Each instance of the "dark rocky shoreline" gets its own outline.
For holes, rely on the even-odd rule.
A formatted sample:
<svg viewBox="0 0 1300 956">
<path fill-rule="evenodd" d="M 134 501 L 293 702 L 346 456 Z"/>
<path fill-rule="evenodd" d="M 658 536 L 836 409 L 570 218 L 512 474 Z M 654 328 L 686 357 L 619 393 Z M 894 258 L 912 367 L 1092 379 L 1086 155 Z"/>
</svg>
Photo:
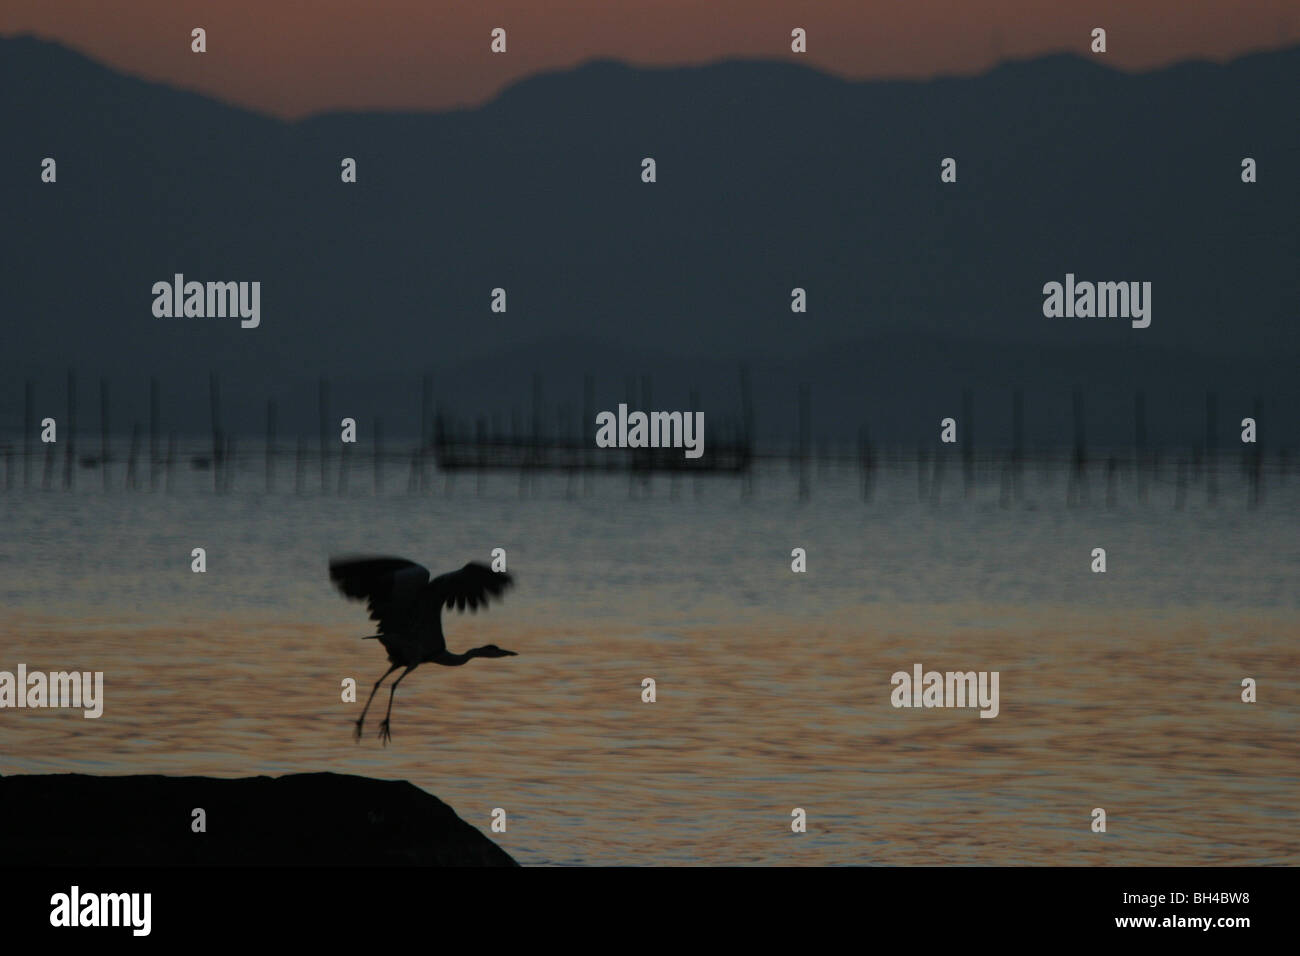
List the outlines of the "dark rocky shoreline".
<svg viewBox="0 0 1300 956">
<path fill-rule="evenodd" d="M 22 775 L 0 777 L 0 817 L 7 831 L 6 856 L 25 865 L 83 865 L 128 866 L 171 865 L 352 866 L 357 865 L 512 866 L 519 864 L 480 831 L 460 818 L 447 804 L 409 783 L 330 773 L 228 779 L 166 776 Z M 206 811 L 206 832 L 193 832 L 194 809 Z"/>
</svg>

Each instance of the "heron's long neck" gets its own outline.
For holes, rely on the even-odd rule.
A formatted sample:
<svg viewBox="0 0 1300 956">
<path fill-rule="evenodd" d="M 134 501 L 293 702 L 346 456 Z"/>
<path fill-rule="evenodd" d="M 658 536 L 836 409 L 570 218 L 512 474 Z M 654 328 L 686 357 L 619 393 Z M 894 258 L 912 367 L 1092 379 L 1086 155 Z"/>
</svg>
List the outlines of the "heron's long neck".
<svg viewBox="0 0 1300 956">
<path fill-rule="evenodd" d="M 479 648 L 472 648 L 466 652 L 459 654 L 444 650 L 436 659 L 437 662 L 445 666 L 460 666 L 464 664 L 472 658 L 478 655 Z"/>
</svg>

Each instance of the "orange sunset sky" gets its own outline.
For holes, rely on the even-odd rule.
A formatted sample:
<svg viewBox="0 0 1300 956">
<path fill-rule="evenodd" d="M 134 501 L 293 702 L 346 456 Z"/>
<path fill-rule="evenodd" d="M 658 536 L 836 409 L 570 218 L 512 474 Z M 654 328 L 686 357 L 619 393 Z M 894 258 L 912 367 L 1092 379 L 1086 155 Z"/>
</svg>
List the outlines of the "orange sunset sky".
<svg viewBox="0 0 1300 956">
<path fill-rule="evenodd" d="M 736 57 L 790 57 L 790 30 L 798 25 L 808 31 L 809 51 L 800 61 L 851 78 L 978 73 L 999 61 L 1067 50 L 1087 53 L 1091 28 L 1103 26 L 1108 34 L 1107 64 L 1136 71 L 1188 59 L 1220 59 L 1300 43 L 1300 3 L 1291 0 L 815 0 L 453 0 L 4 0 L 0 5 L 0 35 L 32 34 L 60 42 L 124 72 L 203 93 L 246 107 L 287 117 L 338 109 L 437 109 L 482 103 L 521 76 L 575 66 L 592 58 L 611 58 L 643 65 L 682 65 Z M 489 32 L 498 25 L 508 31 L 508 53 L 489 53 Z M 208 53 L 190 53 L 190 30 L 198 25 L 208 32 Z"/>
</svg>

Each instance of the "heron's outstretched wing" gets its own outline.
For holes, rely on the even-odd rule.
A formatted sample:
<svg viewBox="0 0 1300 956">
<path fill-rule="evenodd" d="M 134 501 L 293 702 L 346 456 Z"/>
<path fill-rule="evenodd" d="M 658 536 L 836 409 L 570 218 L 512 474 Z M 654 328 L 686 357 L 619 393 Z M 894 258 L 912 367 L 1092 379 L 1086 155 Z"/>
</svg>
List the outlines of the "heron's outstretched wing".
<svg viewBox="0 0 1300 956">
<path fill-rule="evenodd" d="M 482 563 L 472 562 L 457 571 L 441 575 L 431 581 L 425 591 L 425 600 L 438 610 L 445 606 L 463 611 L 467 605 L 473 612 L 481 605 L 486 606 L 490 598 L 499 598 L 513 583 L 513 578 L 507 573 L 494 571 Z"/>
<path fill-rule="evenodd" d="M 429 580 L 429 571 L 421 565 L 405 559 L 390 557 L 339 557 L 330 559 L 329 570 L 331 579 L 341 592 L 349 598 L 366 600 L 371 619 L 378 622 L 378 630 L 382 635 L 410 631 L 421 609 L 421 597 Z"/>
</svg>

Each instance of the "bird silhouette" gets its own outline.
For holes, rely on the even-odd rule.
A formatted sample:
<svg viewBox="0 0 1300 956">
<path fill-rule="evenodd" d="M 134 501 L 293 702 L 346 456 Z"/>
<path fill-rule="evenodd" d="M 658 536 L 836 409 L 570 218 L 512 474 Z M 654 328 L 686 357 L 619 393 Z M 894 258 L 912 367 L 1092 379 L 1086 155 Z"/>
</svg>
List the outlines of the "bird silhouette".
<svg viewBox="0 0 1300 956">
<path fill-rule="evenodd" d="M 330 579 L 347 598 L 367 601 L 371 619 L 378 622 L 379 633 L 366 639 L 377 639 L 385 646 L 391 667 L 377 680 L 360 717 L 356 722 L 355 739 L 360 740 L 366 713 L 383 680 L 399 668 L 406 668 L 391 685 L 388 709 L 378 735 L 385 745 L 391 740 L 390 723 L 393 700 L 398 683 L 421 663 L 433 663 L 457 667 L 476 657 L 495 658 L 517 655 L 492 644 L 472 648 L 460 655 L 447 650 L 440 617 L 444 606 L 475 611 L 480 604 L 486 607 L 489 597 L 499 598 L 514 581 L 506 572 L 496 572 L 481 563 L 471 562 L 459 570 L 430 579 L 430 571 L 413 561 L 392 557 L 340 557 L 329 560 Z"/>
</svg>

